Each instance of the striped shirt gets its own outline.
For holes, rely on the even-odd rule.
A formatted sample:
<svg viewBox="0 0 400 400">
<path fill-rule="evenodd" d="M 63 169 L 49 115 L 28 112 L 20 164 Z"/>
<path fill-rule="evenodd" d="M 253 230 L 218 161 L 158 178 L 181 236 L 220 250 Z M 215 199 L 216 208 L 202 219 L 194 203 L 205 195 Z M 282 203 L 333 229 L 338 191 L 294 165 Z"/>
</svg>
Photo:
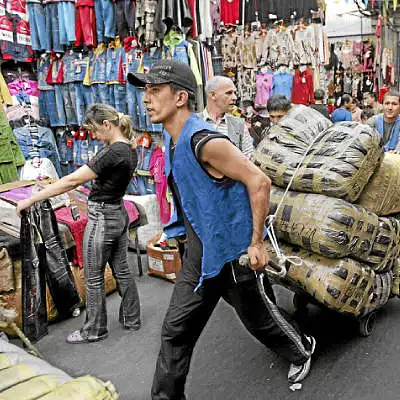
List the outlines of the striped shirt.
<svg viewBox="0 0 400 400">
<path fill-rule="evenodd" d="M 250 135 L 247 127 L 245 123 L 243 123 L 243 132 L 229 132 L 228 126 L 226 118 L 226 113 L 222 118 L 215 122 L 208 112 L 206 107 L 199 115 L 202 119 L 209 123 L 215 129 L 219 132 L 227 136 L 243 153 L 247 158 L 251 157 L 254 151 L 253 139 Z M 233 116 L 232 116 L 232 118 L 238 118 Z"/>
</svg>

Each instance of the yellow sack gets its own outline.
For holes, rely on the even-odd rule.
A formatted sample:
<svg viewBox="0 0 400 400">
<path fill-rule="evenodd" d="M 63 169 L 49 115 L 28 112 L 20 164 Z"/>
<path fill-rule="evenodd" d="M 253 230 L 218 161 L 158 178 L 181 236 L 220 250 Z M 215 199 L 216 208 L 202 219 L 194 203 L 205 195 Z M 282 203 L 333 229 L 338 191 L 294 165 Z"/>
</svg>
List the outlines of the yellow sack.
<svg viewBox="0 0 400 400">
<path fill-rule="evenodd" d="M 317 302 L 339 312 L 351 314 L 356 316 L 363 315 L 377 307 L 374 301 L 374 291 L 376 275 L 372 269 L 365 265 L 349 258 L 338 259 L 331 259 L 312 253 L 307 250 L 280 242 L 280 248 L 286 256 L 299 256 L 302 260 L 302 264 L 299 266 L 287 263 L 287 276 L 280 281 L 294 291 L 305 292 L 317 300 Z M 278 261 L 270 245 L 268 244 L 271 259 L 276 262 Z"/>
<path fill-rule="evenodd" d="M 370 211 L 383 216 L 400 212 L 400 155 L 390 153 L 386 152 L 382 163 L 372 176 L 369 182 L 364 189 L 358 201 L 358 204 Z"/>
<path fill-rule="evenodd" d="M 50 393 L 39 398 L 38 400 L 113 400 L 117 400 L 119 396 L 114 387 L 109 381 L 105 383 L 98 379 L 90 376 L 83 376 L 63 384 Z"/>
<path fill-rule="evenodd" d="M 306 158 L 301 164 L 292 184 L 291 190 L 303 192 L 323 194 L 330 197 L 340 198 L 352 202 L 357 200 L 373 173 L 379 165 L 383 156 L 383 149 L 380 135 L 373 129 L 366 125 L 359 124 L 355 122 L 342 122 L 334 125 L 323 132 L 311 147 Z M 309 145 L 310 141 L 302 124 L 299 129 L 293 124 L 289 126 L 273 126 L 255 150 L 252 160 L 265 174 L 269 176 L 275 185 L 286 188 Z"/>
<path fill-rule="evenodd" d="M 29 366 L 24 364 L 20 364 L 13 366 L 0 370 L 0 391 L 33 377 L 36 376 L 36 372 Z"/>
<path fill-rule="evenodd" d="M 339 199 L 331 198 L 322 195 L 293 192 L 288 192 L 279 210 L 274 223 L 275 230 L 277 237 L 289 243 L 297 245 L 329 258 L 335 258 L 350 257 L 366 263 L 376 271 L 383 272 L 391 269 L 400 252 L 400 222 L 394 218 L 380 217 L 358 206 Z M 270 214 L 274 214 L 284 194 L 284 190 L 273 186 L 271 190 L 270 207 Z"/>
<path fill-rule="evenodd" d="M 7 368 L 11 366 L 11 363 L 8 357 L 4 354 L 0 354 L 0 370 Z"/>
<path fill-rule="evenodd" d="M 59 381 L 55 378 L 48 375 L 41 375 L 28 380 L 10 388 L 6 390 L 0 394 L 0 400 L 35 400 L 46 394 L 50 392 L 60 385 Z"/>
</svg>

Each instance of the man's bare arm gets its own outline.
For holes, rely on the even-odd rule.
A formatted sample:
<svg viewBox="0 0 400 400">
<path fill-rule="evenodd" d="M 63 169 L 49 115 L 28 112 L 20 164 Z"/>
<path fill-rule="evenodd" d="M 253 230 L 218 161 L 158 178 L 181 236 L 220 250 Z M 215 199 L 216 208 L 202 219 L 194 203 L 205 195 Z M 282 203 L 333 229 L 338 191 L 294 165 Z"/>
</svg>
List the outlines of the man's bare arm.
<svg viewBox="0 0 400 400">
<path fill-rule="evenodd" d="M 221 138 L 217 138 L 209 141 L 202 147 L 200 157 L 203 162 L 208 164 L 217 171 L 229 178 L 242 182 L 247 187 L 250 200 L 253 218 L 253 232 L 251 245 L 249 248 L 249 253 L 253 269 L 258 269 L 266 264 L 265 257 L 259 252 L 254 252 L 250 247 L 261 249 L 263 241 L 263 235 L 265 219 L 268 215 L 269 207 L 270 191 L 271 181 L 264 173 L 242 154 L 240 150 L 226 140 Z M 251 253 L 256 253 L 257 262 L 252 257 Z"/>
</svg>

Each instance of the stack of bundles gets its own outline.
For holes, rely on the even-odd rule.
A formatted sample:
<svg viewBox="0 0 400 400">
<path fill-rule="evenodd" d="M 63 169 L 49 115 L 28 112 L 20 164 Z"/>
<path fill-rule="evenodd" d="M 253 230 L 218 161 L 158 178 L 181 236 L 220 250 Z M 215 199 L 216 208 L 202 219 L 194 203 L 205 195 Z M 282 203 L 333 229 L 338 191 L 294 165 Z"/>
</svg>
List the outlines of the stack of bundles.
<svg viewBox="0 0 400 400">
<path fill-rule="evenodd" d="M 321 132 L 332 126 L 332 122 L 328 119 L 323 116 L 320 112 L 309 107 L 302 105 L 292 105 L 289 111 L 285 116 L 280 122 L 279 125 L 283 126 L 287 126 L 288 120 L 292 120 L 296 122 L 297 127 L 303 125 L 304 129 L 308 131 L 307 135 L 311 140 L 315 137 Z"/>
<path fill-rule="evenodd" d="M 372 176 L 370 182 L 367 184 L 358 201 L 359 205 L 375 213 L 380 216 L 384 216 L 400 212 L 400 155 L 389 153 L 385 153 L 382 163 Z"/>
<path fill-rule="evenodd" d="M 296 256 L 302 258 L 302 264 L 298 266 L 286 262 L 287 274 L 283 282 L 289 286 L 303 290 L 322 304 L 331 309 L 356 316 L 362 316 L 386 303 L 390 293 L 391 283 L 391 273 L 376 274 L 373 270 L 362 263 L 347 257 L 340 259 L 332 259 L 315 254 L 307 250 L 289 244 L 281 243 L 281 249 L 286 256 Z M 271 246 L 267 243 L 272 261 L 279 262 Z"/>
<path fill-rule="evenodd" d="M 383 146 L 379 134 L 370 127 L 353 122 L 334 124 L 309 142 L 313 134 L 288 119 L 279 126 L 274 126 L 256 149 L 253 160 L 271 179 L 275 185 L 285 189 L 295 173 L 291 187 L 280 206 L 274 222 L 274 227 L 281 248 L 286 256 L 297 255 L 302 259 L 302 266 L 291 265 L 285 282 L 295 288 L 303 289 L 321 303 L 340 312 L 362 315 L 386 303 L 395 288 L 394 282 L 400 284 L 400 223 L 394 217 L 382 217 L 368 209 L 351 203 L 357 201 L 372 176 L 376 179 L 383 157 Z M 275 214 L 284 193 L 283 189 L 274 186 L 271 191 L 271 203 L 270 214 Z M 390 183 L 385 182 L 381 195 L 386 200 Z M 383 176 L 388 180 L 387 166 L 383 164 Z M 383 207 L 393 207 L 394 201 L 390 200 Z M 376 186 L 383 185 L 381 177 Z M 372 189 L 378 191 L 377 186 Z"/>
<path fill-rule="evenodd" d="M 367 264 L 376 272 L 384 272 L 392 269 L 394 262 L 400 253 L 400 223 L 397 219 L 389 217 L 380 217 L 358 206 L 339 199 L 331 198 L 322 195 L 293 192 L 288 192 L 283 201 L 276 216 L 274 226 L 277 237 L 289 243 L 300 246 L 313 252 L 329 258 L 335 258 L 350 257 Z M 284 190 L 276 187 L 271 188 L 270 213 L 274 214 L 284 194 Z"/>
<path fill-rule="evenodd" d="M 297 168 L 300 164 L 290 190 L 322 194 L 332 197 L 341 198 L 351 202 L 357 200 L 373 173 L 380 163 L 383 156 L 383 149 L 380 135 L 370 127 L 353 122 L 335 124 L 320 134 L 310 148 L 305 159 L 301 162 L 304 155 L 309 145 L 309 141 L 302 130 L 278 125 L 271 128 L 269 133 L 258 146 L 253 156 L 253 161 L 265 174 L 269 176 L 275 185 L 286 188 Z"/>
</svg>

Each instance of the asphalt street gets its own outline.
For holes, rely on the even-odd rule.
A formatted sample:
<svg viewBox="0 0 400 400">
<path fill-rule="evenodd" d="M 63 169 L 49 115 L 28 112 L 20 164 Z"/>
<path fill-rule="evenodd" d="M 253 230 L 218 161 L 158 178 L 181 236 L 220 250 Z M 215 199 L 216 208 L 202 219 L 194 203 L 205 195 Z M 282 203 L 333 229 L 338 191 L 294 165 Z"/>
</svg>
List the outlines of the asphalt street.
<svg viewBox="0 0 400 400">
<path fill-rule="evenodd" d="M 229 305 L 221 301 L 200 338 L 192 360 L 191 368 L 187 383 L 187 398 L 191 400 L 267 400 L 289 399 L 304 400 L 377 400 L 396 400 L 400 398 L 399 360 L 400 350 L 400 300 L 393 299 L 379 311 L 376 325 L 371 337 L 360 337 L 352 320 L 314 306 L 310 306 L 308 315 L 299 321 L 303 328 L 316 337 L 317 345 L 310 374 L 299 391 L 290 392 L 287 381 L 288 363 L 257 342 L 244 328 Z M 105 341 L 90 344 L 70 345 L 65 343 L 65 338 L 72 330 L 79 329 L 84 319 L 84 311 L 79 317 L 49 325 L 49 335 L 38 342 L 37 347 L 48 361 L 74 376 L 90 374 L 106 380 L 111 380 L 119 391 L 121 400 L 148 400 L 156 360 L 159 348 L 161 325 L 174 284 L 145 275 L 137 279 L 142 305 L 142 329 L 137 332 L 124 331 L 118 323 L 119 297 L 116 293 L 107 297 L 109 336 Z M 292 294 L 284 288 L 275 286 L 278 304 L 292 312 Z M 129 258 L 135 263 L 135 256 Z"/>
</svg>

